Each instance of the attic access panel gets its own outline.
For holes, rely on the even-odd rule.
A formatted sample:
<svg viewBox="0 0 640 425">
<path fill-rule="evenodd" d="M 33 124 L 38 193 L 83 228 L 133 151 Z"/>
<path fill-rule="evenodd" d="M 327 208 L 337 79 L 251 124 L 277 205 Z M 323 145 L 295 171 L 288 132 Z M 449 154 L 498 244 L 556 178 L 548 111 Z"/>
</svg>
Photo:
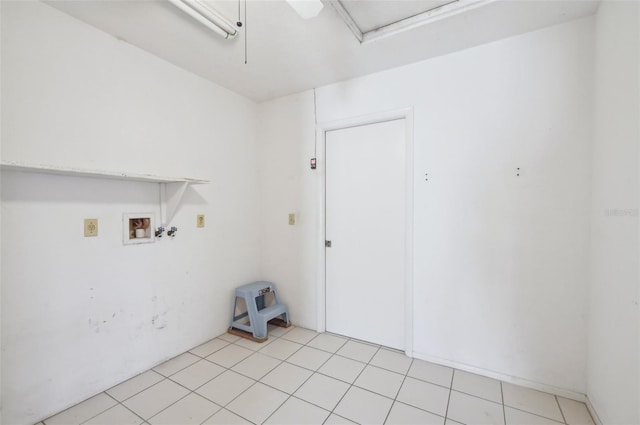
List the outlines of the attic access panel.
<svg viewBox="0 0 640 425">
<path fill-rule="evenodd" d="M 378 0 L 372 1 L 354 0 L 341 0 L 340 3 L 363 34 L 401 21 L 443 6 L 449 4 L 454 3 L 459 0 Z"/>
</svg>

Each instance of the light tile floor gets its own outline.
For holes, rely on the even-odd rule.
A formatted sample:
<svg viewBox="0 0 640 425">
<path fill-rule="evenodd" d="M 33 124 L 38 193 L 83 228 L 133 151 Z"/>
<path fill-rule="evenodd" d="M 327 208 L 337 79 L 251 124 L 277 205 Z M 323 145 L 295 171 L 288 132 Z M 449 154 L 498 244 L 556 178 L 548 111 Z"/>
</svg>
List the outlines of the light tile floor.
<svg viewBox="0 0 640 425">
<path fill-rule="evenodd" d="M 44 421 L 46 425 L 64 424 L 123 425 L 252 424 L 437 424 L 441 425 L 472 424 L 534 425 L 541 424 L 594 425 L 585 404 L 462 371 L 407 357 L 400 352 L 327 333 L 320 334 L 299 327 L 281 328 L 270 326 L 269 340 L 261 344 L 227 334 L 222 335 Z"/>
</svg>

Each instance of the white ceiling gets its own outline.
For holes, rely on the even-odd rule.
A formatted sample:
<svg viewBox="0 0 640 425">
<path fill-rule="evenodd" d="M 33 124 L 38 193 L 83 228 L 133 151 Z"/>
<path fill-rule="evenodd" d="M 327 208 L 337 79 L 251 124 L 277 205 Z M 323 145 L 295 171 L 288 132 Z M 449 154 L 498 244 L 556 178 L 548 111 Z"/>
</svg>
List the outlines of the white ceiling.
<svg viewBox="0 0 640 425">
<path fill-rule="evenodd" d="M 391 36 L 361 44 L 327 0 L 323 9 L 315 19 L 302 20 L 284 0 L 247 0 L 247 19 L 239 36 L 230 40 L 222 39 L 164 0 L 122 0 L 96 1 L 50 0 L 47 4 L 170 62 L 251 99 L 261 101 L 407 64 L 589 15 L 597 11 L 598 1 L 586 0 L 559 1 L 535 0 L 485 1 L 479 6 Z M 436 0 L 409 1 L 405 0 L 341 0 L 346 9 L 356 7 L 365 18 L 357 18 L 374 26 L 383 23 L 386 18 L 397 19 L 396 11 L 401 7 L 414 11 L 426 4 L 429 9 Z M 209 1 L 215 8 L 233 21 L 238 19 L 238 1 Z M 247 44 L 247 65 L 244 61 L 245 40 Z"/>
</svg>

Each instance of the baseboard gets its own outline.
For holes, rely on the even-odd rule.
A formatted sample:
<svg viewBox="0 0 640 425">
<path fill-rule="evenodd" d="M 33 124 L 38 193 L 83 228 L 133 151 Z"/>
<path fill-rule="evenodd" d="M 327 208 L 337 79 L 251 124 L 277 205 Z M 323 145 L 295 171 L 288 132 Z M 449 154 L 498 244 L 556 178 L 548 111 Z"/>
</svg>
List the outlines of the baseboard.
<svg viewBox="0 0 640 425">
<path fill-rule="evenodd" d="M 435 357 L 425 354 L 413 351 L 413 357 L 422 360 L 480 375 L 499 380 L 516 385 L 541 391 L 566 398 L 586 403 L 588 399 L 585 394 L 570 390 L 517 377 L 465 364 Z"/>
<path fill-rule="evenodd" d="M 588 409 L 590 414 L 596 425 L 602 425 L 602 422 L 599 417 L 594 407 L 591 402 L 587 394 L 585 403 Z"/>
</svg>

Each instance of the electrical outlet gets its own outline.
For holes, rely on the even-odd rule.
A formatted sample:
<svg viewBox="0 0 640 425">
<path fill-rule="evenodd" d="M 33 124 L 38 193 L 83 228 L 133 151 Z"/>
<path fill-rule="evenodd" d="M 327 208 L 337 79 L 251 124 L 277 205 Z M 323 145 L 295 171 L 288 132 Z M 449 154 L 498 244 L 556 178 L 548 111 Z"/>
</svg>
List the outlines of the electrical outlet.
<svg viewBox="0 0 640 425">
<path fill-rule="evenodd" d="M 291 225 L 295 225 L 295 213 L 289 213 L 288 218 L 288 224 Z"/>
<path fill-rule="evenodd" d="M 84 236 L 87 237 L 94 237 L 98 235 L 98 219 L 85 219 L 84 222 Z"/>
<path fill-rule="evenodd" d="M 204 214 L 198 214 L 197 217 L 197 226 L 198 228 L 202 228 L 205 227 L 205 218 Z"/>
</svg>

